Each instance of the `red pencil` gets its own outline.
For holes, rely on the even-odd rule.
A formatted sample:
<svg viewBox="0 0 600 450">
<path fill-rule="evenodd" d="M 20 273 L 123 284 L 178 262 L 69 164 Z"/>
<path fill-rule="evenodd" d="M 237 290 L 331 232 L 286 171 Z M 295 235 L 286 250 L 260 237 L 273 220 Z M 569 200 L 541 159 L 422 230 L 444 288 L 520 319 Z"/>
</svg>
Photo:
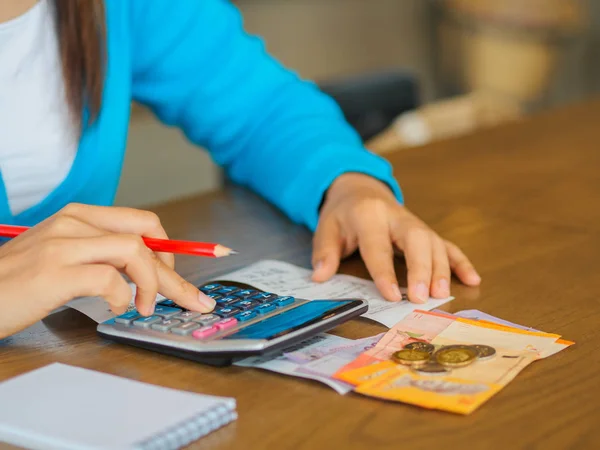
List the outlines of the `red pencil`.
<svg viewBox="0 0 600 450">
<path fill-rule="evenodd" d="M 233 250 L 220 244 L 189 241 L 159 239 L 143 237 L 145 244 L 152 250 L 158 252 L 183 254 L 218 258 L 238 253 Z M 0 237 L 13 238 L 28 230 L 30 227 L 20 226 L 0 225 Z"/>
</svg>

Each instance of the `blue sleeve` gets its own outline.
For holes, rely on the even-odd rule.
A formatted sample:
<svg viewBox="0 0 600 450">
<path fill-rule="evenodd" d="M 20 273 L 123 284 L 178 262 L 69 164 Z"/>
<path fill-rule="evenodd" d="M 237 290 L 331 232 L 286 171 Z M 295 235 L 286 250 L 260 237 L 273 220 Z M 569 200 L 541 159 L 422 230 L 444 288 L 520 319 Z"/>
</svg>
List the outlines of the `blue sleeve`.
<svg viewBox="0 0 600 450">
<path fill-rule="evenodd" d="M 318 220 L 318 210 L 324 194 L 336 177 L 347 172 L 358 172 L 370 175 L 388 184 L 400 202 L 403 197 L 386 160 L 367 151 L 358 136 L 345 120 L 336 103 L 312 83 L 303 81 L 268 55 L 261 40 L 245 33 L 239 11 L 227 0 L 132 0 L 131 16 L 134 99 L 149 106 L 164 124 L 180 127 L 190 141 L 209 150 L 214 161 L 223 168 L 233 181 L 251 188 L 282 210 L 293 220 L 315 230 Z"/>
</svg>

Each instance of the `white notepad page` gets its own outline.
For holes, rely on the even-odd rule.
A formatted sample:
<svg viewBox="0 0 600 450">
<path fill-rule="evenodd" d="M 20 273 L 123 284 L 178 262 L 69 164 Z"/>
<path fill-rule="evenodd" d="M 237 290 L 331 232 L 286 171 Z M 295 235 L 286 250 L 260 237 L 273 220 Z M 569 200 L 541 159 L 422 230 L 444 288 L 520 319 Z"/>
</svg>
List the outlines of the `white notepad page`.
<svg viewBox="0 0 600 450">
<path fill-rule="evenodd" d="M 203 395 L 161 387 L 67 365 L 55 363 L 0 383 L 0 440 L 32 449 L 86 449 L 179 448 L 236 419 L 236 403 L 234 399 Z"/>
</svg>

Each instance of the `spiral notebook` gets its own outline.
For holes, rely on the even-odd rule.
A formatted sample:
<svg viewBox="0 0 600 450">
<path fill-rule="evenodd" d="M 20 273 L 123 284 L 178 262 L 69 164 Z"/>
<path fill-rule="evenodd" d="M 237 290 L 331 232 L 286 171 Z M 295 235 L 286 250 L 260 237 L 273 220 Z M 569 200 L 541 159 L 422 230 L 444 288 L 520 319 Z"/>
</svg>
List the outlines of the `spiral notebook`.
<svg viewBox="0 0 600 450">
<path fill-rule="evenodd" d="M 30 449 L 57 450 L 86 449 L 102 450 L 139 449 L 178 449 L 237 419 L 235 399 L 203 395 L 156 386 L 81 368 L 55 363 L 0 383 L 0 441 Z"/>
</svg>

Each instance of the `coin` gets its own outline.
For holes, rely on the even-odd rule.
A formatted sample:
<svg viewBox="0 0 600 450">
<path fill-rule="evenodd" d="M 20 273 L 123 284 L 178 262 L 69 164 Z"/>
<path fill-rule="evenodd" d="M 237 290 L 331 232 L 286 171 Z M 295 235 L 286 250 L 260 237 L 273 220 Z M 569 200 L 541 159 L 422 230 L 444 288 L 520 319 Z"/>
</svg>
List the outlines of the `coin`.
<svg viewBox="0 0 600 450">
<path fill-rule="evenodd" d="M 429 361 L 422 366 L 414 367 L 413 370 L 418 373 L 425 375 L 444 375 L 450 372 L 449 369 L 437 363 L 438 362 Z"/>
<path fill-rule="evenodd" d="M 477 349 L 478 355 L 478 359 L 482 361 L 488 360 L 493 358 L 496 354 L 496 350 L 493 347 L 485 345 L 472 345 L 471 347 L 475 348 L 476 351 Z"/>
<path fill-rule="evenodd" d="M 405 365 L 422 365 L 429 361 L 430 357 L 430 353 L 424 351 L 407 349 L 404 349 L 399 351 L 394 352 L 391 357 L 394 362 Z"/>
<path fill-rule="evenodd" d="M 443 348 L 436 352 L 435 359 L 438 363 L 446 367 L 464 367 L 474 362 L 477 358 L 479 354 L 478 351 L 471 346 L 460 346 L 457 345 Z"/>
<path fill-rule="evenodd" d="M 403 347 L 405 348 L 403 349 L 414 350 L 424 351 L 430 353 L 434 352 L 435 347 L 431 344 L 426 342 L 412 342 Z"/>
</svg>

